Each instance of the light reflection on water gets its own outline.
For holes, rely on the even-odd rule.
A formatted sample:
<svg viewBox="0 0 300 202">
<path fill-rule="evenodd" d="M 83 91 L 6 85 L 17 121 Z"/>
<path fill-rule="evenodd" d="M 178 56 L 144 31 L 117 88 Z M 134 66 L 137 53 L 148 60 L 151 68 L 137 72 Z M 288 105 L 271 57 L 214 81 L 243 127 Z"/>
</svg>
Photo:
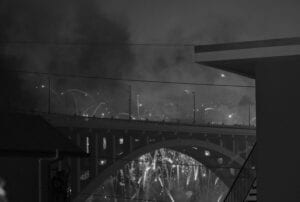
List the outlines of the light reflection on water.
<svg viewBox="0 0 300 202">
<path fill-rule="evenodd" d="M 167 149 L 160 149 L 153 152 L 143 155 L 137 159 L 126 164 L 122 169 L 118 170 L 114 176 L 110 176 L 85 202 L 98 202 L 111 201 L 116 202 L 139 201 L 168 201 L 172 202 L 176 201 L 183 202 L 221 202 L 228 189 L 224 183 L 201 163 L 190 157 L 181 153 Z"/>
</svg>

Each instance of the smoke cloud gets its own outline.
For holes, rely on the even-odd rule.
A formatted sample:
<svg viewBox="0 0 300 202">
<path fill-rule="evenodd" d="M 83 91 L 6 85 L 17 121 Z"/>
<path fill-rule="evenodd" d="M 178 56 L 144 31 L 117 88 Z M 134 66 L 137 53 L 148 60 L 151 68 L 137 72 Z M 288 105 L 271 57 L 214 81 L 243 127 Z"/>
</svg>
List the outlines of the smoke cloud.
<svg viewBox="0 0 300 202">
<path fill-rule="evenodd" d="M 42 42 L 35 44 L 20 44 L 1 46 L 1 60 L 6 62 L 0 68 L 13 69 L 19 69 L 55 73 L 67 73 L 109 77 L 116 77 L 203 83 L 253 85 L 254 81 L 225 72 L 225 77 L 220 76 L 224 72 L 194 63 L 193 47 L 175 46 L 128 46 L 127 43 L 139 43 L 194 44 L 217 43 L 256 39 L 269 34 L 266 31 L 258 34 L 257 30 L 265 26 L 254 23 L 260 14 L 251 18 L 251 10 L 245 10 L 254 6 L 229 3 L 219 3 L 219 4 L 192 2 L 183 5 L 178 1 L 151 2 L 151 4 L 144 1 L 91 1 L 87 2 L 79 1 L 58 0 L 44 2 L 32 0 L 26 2 L 20 1 L 1 1 L 1 30 L 0 37 L 1 41 L 31 41 Z M 112 112 L 128 112 L 128 84 L 132 85 L 132 105 L 135 115 L 139 110 L 141 115 L 152 114 L 162 117 L 191 119 L 192 111 L 192 95 L 185 93 L 185 90 L 196 93 L 196 104 L 199 109 L 197 116 L 201 118 L 200 108 L 211 107 L 217 108 L 223 116 L 230 114 L 236 114 L 238 120 L 243 122 L 246 118 L 238 117 L 244 110 L 245 106 L 240 104 L 245 97 L 255 98 L 253 89 L 176 85 L 146 84 L 123 82 L 83 79 L 52 78 L 52 101 L 56 107 L 63 102 L 71 111 L 78 106 L 80 113 L 92 104 L 90 112 L 101 102 L 110 103 L 107 107 Z M 40 87 L 47 84 L 47 78 L 32 75 L 14 82 L 11 88 L 16 89 L 16 84 L 21 89 L 37 88 L 35 92 L 22 93 L 23 96 L 34 97 L 38 106 L 47 101 L 47 92 Z M 78 91 L 70 93 L 62 101 L 61 94 L 68 89 L 76 89 L 89 93 L 93 98 L 86 96 Z M 137 105 L 138 101 L 143 105 L 140 109 Z M 225 118 L 220 122 L 233 121 Z M 83 44 L 75 46 L 67 43 Z M 101 106 L 98 115 L 104 110 Z M 59 42 L 67 42 L 64 46 Z"/>
<path fill-rule="evenodd" d="M 116 44 L 126 44 L 129 40 L 129 34 L 126 25 L 113 21 L 101 12 L 101 6 L 95 1 L 84 2 L 82 1 L 40 1 L 31 0 L 27 1 L 2 1 L 1 23 L 1 29 L 0 38 L 1 42 L 21 42 L 20 44 L 16 43 L 1 45 L 1 68 L 7 70 L 23 70 L 67 74 L 71 74 L 88 75 L 106 77 L 122 77 L 125 73 L 130 72 L 134 62 L 134 56 L 128 46 L 124 45 L 120 46 Z M 10 87 L 9 92 L 16 92 L 13 100 L 19 100 L 21 95 L 27 94 L 25 99 L 33 100 L 37 99 L 42 100 L 47 94 L 36 91 L 32 92 L 32 87 L 40 88 L 48 84 L 47 78 L 41 79 L 40 76 L 28 75 L 23 74 L 13 81 L 9 76 L 14 74 L 12 73 L 1 74 L 5 80 L 1 86 L 3 89 L 9 83 L 13 83 Z M 56 78 L 52 78 L 52 88 L 61 89 L 71 88 L 87 90 L 91 93 L 98 90 L 101 82 L 94 80 Z M 118 82 L 108 83 L 110 92 L 114 92 L 120 86 Z M 31 89 L 29 94 L 18 91 L 21 86 Z M 24 79 L 31 82 L 24 82 Z"/>
</svg>

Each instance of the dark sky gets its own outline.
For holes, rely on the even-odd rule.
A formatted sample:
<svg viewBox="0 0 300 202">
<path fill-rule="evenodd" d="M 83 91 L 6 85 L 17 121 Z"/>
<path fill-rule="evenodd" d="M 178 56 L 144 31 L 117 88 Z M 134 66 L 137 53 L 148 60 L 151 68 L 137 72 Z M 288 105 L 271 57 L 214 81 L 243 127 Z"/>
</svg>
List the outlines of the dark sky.
<svg viewBox="0 0 300 202">
<path fill-rule="evenodd" d="M 132 41 L 142 42 L 147 41 L 164 42 L 169 41 L 176 42 L 180 41 L 190 43 L 212 43 L 216 42 L 261 39 L 282 37 L 299 36 L 300 32 L 299 20 L 300 18 L 300 1 L 296 0 L 212 0 L 150 0 L 101 0 L 101 7 L 108 15 L 112 15 L 116 17 L 125 16 L 128 20 Z M 176 34 L 177 38 L 172 35 Z"/>
<path fill-rule="evenodd" d="M 35 41 L 50 42 L 61 41 L 87 43 L 99 42 L 112 43 L 121 43 L 121 46 L 72 46 L 38 45 L 29 44 L 15 45 L 10 44 L 1 46 L 1 57 L 5 62 L 1 68 L 21 69 L 48 72 L 86 74 L 100 76 L 191 82 L 221 83 L 226 84 L 253 85 L 255 81 L 226 72 L 226 77 L 220 77 L 223 72 L 194 63 L 193 47 L 135 46 L 128 46 L 127 43 L 145 43 L 200 44 L 228 42 L 299 36 L 300 32 L 299 20 L 300 0 L 253 0 L 249 1 L 239 0 L 138 0 L 54 0 L 50 1 L 28 0 L 3 0 L 0 4 L 0 41 Z M 137 93 L 143 91 L 143 98 L 151 102 L 155 102 L 154 92 L 159 99 L 182 99 L 182 93 L 185 89 L 197 91 L 199 103 L 221 102 L 230 105 L 237 105 L 248 96 L 253 103 L 254 95 L 253 89 L 237 88 L 197 88 L 193 86 L 173 86 L 171 91 L 167 86 L 154 87 L 136 84 L 134 89 Z M 69 81 L 64 83 L 64 87 L 83 88 L 95 91 L 99 88 L 99 81 Z M 110 91 L 120 89 L 120 85 L 110 85 Z M 57 87 L 62 88 L 62 84 L 58 82 Z M 115 99 L 118 105 L 119 99 Z M 228 111 L 232 111 L 231 107 Z"/>
</svg>

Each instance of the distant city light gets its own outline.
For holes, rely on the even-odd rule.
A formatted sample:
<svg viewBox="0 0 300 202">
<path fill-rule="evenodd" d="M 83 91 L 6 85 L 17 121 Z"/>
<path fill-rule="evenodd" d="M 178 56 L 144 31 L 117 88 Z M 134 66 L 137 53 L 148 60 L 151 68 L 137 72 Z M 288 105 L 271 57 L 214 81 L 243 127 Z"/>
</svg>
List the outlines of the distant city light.
<svg viewBox="0 0 300 202">
<path fill-rule="evenodd" d="M 107 161 L 106 159 L 103 159 L 99 160 L 99 165 L 103 166 L 104 165 L 108 162 Z"/>
<path fill-rule="evenodd" d="M 86 153 L 90 153 L 90 145 L 89 138 L 87 135 L 86 140 Z"/>
<path fill-rule="evenodd" d="M 105 137 L 103 137 L 102 142 L 103 140 L 103 144 L 102 147 L 103 145 L 103 150 L 106 150 L 107 146 L 107 142 Z"/>
<path fill-rule="evenodd" d="M 210 156 L 210 152 L 211 151 L 205 150 L 204 154 L 206 155 L 204 156 Z"/>
<path fill-rule="evenodd" d="M 204 109 L 205 111 L 212 110 L 215 108 L 209 107 L 208 107 Z"/>
<path fill-rule="evenodd" d="M 184 90 L 185 93 L 189 94 L 190 92 L 190 90 L 186 90 L 188 89 Z"/>
</svg>

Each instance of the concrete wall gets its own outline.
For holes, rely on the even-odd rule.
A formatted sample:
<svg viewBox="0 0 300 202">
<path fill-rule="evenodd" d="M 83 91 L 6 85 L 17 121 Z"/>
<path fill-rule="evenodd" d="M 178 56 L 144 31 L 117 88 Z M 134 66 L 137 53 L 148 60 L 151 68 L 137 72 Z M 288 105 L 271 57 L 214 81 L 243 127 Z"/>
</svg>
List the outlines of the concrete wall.
<svg viewBox="0 0 300 202">
<path fill-rule="evenodd" d="M 270 201 L 275 202 L 289 202 L 300 202 L 300 111 L 300 61 L 286 61 L 281 63 L 277 62 L 257 69 L 256 72 L 257 80 L 256 78 L 257 120 L 258 162 L 258 201 L 266 202 Z"/>
</svg>

